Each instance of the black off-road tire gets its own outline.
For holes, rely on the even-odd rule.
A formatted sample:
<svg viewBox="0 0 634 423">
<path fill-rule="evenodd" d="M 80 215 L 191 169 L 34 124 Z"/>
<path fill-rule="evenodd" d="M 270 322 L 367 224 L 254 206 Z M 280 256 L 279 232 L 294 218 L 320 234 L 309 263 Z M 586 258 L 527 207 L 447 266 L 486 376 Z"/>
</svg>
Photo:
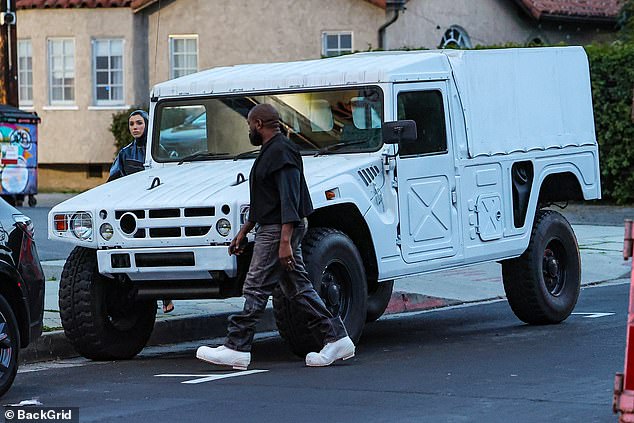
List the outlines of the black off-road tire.
<svg viewBox="0 0 634 423">
<path fill-rule="evenodd" d="M 372 291 L 368 293 L 368 301 L 366 319 L 366 323 L 374 322 L 382 316 L 388 306 L 393 290 L 394 281 L 386 281 L 379 283 L 375 281 Z"/>
<path fill-rule="evenodd" d="M 66 261 L 60 281 L 59 298 L 61 321 L 66 335 L 77 352 L 87 358 L 95 360 L 111 360 L 130 359 L 139 353 L 145 346 L 153 329 L 156 313 L 156 301 L 151 300 L 141 301 L 135 299 L 133 290 L 114 279 L 107 278 L 98 273 L 96 250 L 76 246 Z"/>
<path fill-rule="evenodd" d="M 14 313 L 11 307 L 4 297 L 0 294 L 0 324 L 5 324 L 1 327 L 0 334 L 0 396 L 4 395 L 12 385 L 18 369 L 18 360 L 20 344 L 19 327 Z"/>
<path fill-rule="evenodd" d="M 360 339 L 367 314 L 367 283 L 362 259 L 355 245 L 350 238 L 341 231 L 328 228 L 310 228 L 302 242 L 303 257 L 310 280 L 332 314 L 341 317 L 350 337 L 355 343 Z M 284 296 L 278 287 L 273 294 L 274 314 L 279 333 L 289 344 L 292 351 L 302 358 L 309 352 L 322 350 L 323 345 L 315 334 L 308 329 L 308 314 Z M 340 290 L 333 288 L 337 284 Z M 340 298 L 335 298 L 338 292 Z M 335 304 L 339 299 L 339 305 Z"/>
<path fill-rule="evenodd" d="M 503 279 L 505 291 L 512 310 L 519 319 L 530 324 L 552 324 L 559 323 L 567 318 L 574 309 L 580 292 L 581 268 L 578 244 L 572 228 L 566 219 L 559 212 L 539 210 L 535 219 L 528 248 L 520 257 L 502 262 Z"/>
</svg>

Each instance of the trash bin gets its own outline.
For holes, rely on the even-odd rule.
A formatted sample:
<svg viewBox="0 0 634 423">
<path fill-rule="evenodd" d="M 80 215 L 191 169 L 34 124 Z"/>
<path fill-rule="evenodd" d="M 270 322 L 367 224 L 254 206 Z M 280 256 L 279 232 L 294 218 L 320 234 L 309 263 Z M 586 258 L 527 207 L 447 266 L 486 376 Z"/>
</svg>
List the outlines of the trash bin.
<svg viewBox="0 0 634 423">
<path fill-rule="evenodd" d="M 31 207 L 36 205 L 37 184 L 37 129 L 40 119 L 35 113 L 29 113 L 8 105 L 0 105 L 0 147 L 1 151 L 0 166 L 0 195 L 8 202 L 13 205 L 21 206 L 26 196 L 28 196 L 28 203 Z"/>
</svg>

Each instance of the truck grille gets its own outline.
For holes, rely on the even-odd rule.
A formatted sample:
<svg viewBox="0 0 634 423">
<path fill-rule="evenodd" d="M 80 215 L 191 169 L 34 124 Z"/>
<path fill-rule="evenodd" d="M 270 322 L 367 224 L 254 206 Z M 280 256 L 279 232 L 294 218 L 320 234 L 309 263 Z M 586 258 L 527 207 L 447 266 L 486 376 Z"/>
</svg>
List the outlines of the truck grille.
<svg viewBox="0 0 634 423">
<path fill-rule="evenodd" d="M 211 229 L 213 223 L 210 218 L 215 217 L 215 207 L 191 207 L 189 208 L 177 208 L 155 209 L 116 210 L 115 215 L 119 228 L 124 236 L 137 239 L 150 238 L 167 238 L 200 237 L 207 235 Z"/>
</svg>

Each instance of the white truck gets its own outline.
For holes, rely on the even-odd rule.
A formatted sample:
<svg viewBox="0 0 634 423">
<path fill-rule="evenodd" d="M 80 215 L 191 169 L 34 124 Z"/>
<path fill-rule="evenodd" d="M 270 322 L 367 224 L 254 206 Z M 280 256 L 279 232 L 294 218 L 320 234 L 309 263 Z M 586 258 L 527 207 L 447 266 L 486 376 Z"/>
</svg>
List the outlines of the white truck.
<svg viewBox="0 0 634 423">
<path fill-rule="evenodd" d="M 144 347 L 154 326 L 157 299 L 225 298 L 239 295 L 250 258 L 229 256 L 226 249 L 250 210 L 248 175 L 256 155 L 248 141 L 247 113 L 255 104 L 270 103 L 280 112 L 283 129 L 301 150 L 315 211 L 309 218 L 310 229 L 302 244 L 310 278 L 330 310 L 341 316 L 353 340 L 358 341 L 365 323 L 376 319 L 386 310 L 395 278 L 492 261 L 501 262 L 505 290 L 512 310 L 522 321 L 533 324 L 557 323 L 567 318 L 575 306 L 580 288 L 580 259 L 576 237 L 563 215 L 545 208 L 554 203 L 600 198 L 600 177 L 587 56 L 581 47 L 455 51 L 376 52 L 320 60 L 221 67 L 157 84 L 151 94 L 149 134 L 145 170 L 95 188 L 54 207 L 49 215 L 49 239 L 68 241 L 77 246 L 69 256 L 60 281 L 60 310 L 64 330 L 78 352 L 92 359 L 131 358 Z M 320 349 L 306 328 L 305 319 L 279 291 L 273 297 L 278 330 L 297 354 Z"/>
</svg>

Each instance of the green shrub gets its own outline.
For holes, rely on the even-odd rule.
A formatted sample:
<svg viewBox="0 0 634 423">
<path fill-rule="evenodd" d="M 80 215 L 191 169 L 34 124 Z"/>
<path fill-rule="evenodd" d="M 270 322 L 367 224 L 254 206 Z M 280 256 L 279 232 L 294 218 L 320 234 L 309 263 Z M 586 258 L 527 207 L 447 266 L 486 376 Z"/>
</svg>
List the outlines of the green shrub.
<svg viewBox="0 0 634 423">
<path fill-rule="evenodd" d="M 634 203 L 634 123 L 632 119 L 632 97 L 634 86 L 634 44 L 626 43 L 615 43 L 610 45 L 594 45 L 586 47 L 590 62 L 596 136 L 599 143 L 603 197 L 619 204 Z"/>
</svg>

